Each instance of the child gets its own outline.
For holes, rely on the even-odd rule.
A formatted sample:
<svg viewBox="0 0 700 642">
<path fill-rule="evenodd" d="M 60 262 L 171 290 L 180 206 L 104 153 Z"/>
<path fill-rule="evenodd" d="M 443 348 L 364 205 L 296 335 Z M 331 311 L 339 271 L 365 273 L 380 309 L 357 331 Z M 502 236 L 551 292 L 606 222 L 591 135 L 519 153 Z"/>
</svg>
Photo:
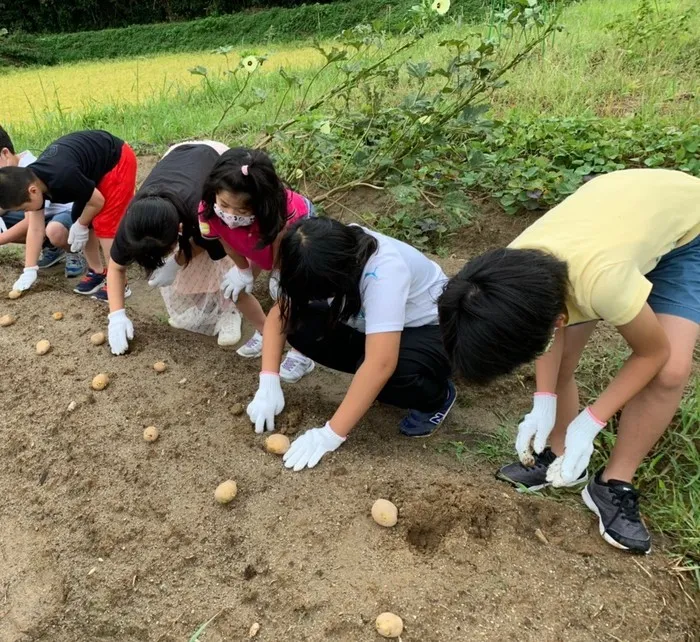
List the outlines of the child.
<svg viewBox="0 0 700 642">
<path fill-rule="evenodd" d="M 81 254 L 67 252 L 67 238 L 72 221 L 71 216 L 72 203 L 66 204 L 53 204 L 47 201 L 44 210 L 47 239 L 44 241 L 40 257 L 37 264 L 39 269 L 50 268 L 65 258 L 65 277 L 70 278 L 81 276 L 85 269 L 85 261 Z M 0 215 L 0 245 L 25 242 L 28 226 L 28 221 L 23 211 L 2 211 Z M 13 143 L 8 133 L 0 126 L 0 167 L 26 167 L 38 159 L 28 151 L 16 153 Z"/>
<path fill-rule="evenodd" d="M 436 299 L 447 279 L 438 265 L 407 244 L 355 225 L 347 226 L 331 219 L 311 218 L 293 225 L 280 243 L 280 296 L 265 322 L 263 358 L 259 389 L 246 410 L 258 433 L 274 429 L 274 418 L 284 407 L 284 398 L 277 373 L 285 340 L 304 354 L 330 368 L 355 375 L 342 403 L 324 427 L 309 430 L 296 440 L 284 457 L 286 467 L 296 471 L 316 465 L 323 455 L 338 448 L 375 400 L 402 408 L 412 408 L 400 424 L 400 431 L 408 437 L 425 437 L 433 433 L 444 420 L 455 402 L 456 394 L 451 382 L 449 360 L 443 349 L 438 322 Z"/>
<path fill-rule="evenodd" d="M 200 214 L 200 228 L 204 239 L 219 239 L 235 265 L 226 275 L 221 285 L 224 295 L 236 302 L 242 314 L 255 327 L 255 334 L 237 352 L 241 357 L 252 358 L 260 356 L 263 344 L 261 332 L 265 322 L 265 315 L 259 303 L 252 294 L 254 279 L 261 270 L 272 270 L 280 240 L 287 226 L 300 219 L 314 215 L 314 208 L 309 199 L 286 188 L 277 175 L 272 161 L 263 151 L 238 148 L 226 151 L 213 169 L 205 185 Z M 294 383 L 313 370 L 314 364 L 312 360 L 293 350 L 287 354 L 280 372 L 283 381 Z M 270 279 L 270 293 L 276 299 L 276 280 L 273 274 Z"/>
<path fill-rule="evenodd" d="M 53 143 L 40 155 L 39 159 L 25 168 L 15 167 L 0 168 L 0 208 L 25 211 L 28 222 L 24 272 L 13 287 L 21 291 L 28 290 L 37 279 L 38 260 L 45 233 L 44 207 L 48 197 L 55 203 L 72 203 L 72 223 L 67 240 L 72 252 L 84 252 L 89 269 L 73 292 L 89 296 L 104 287 L 106 278 L 100 255 L 100 247 L 107 258 L 119 222 L 134 192 L 137 160 L 129 145 L 104 130 L 87 130 L 66 135 Z"/>
<path fill-rule="evenodd" d="M 521 461 L 501 468 L 499 478 L 529 489 L 584 484 L 596 436 L 621 407 L 617 440 L 606 467 L 598 471 L 583 490 L 584 503 L 598 516 L 601 536 L 615 547 L 637 553 L 649 553 L 652 539 L 639 515 L 638 494 L 632 483 L 635 471 L 666 429 L 675 412 L 689 377 L 700 321 L 700 179 L 672 170 L 633 169 L 614 172 L 595 178 L 531 226 L 507 248 L 493 250 L 469 262 L 448 285 L 438 304 L 446 349 L 460 372 L 471 380 L 486 381 L 536 358 L 537 391 L 532 410 L 519 426 L 516 448 Z M 633 353 L 602 395 L 579 415 L 579 398 L 574 373 L 585 346 L 599 319 L 615 325 Z"/>
<path fill-rule="evenodd" d="M 135 261 L 150 273 L 149 285 L 160 288 L 173 326 L 210 335 L 218 334 L 218 345 L 233 345 L 240 340 L 240 317 L 233 303 L 222 296 L 219 287 L 224 274 L 232 265 L 219 241 L 202 239 L 199 229 L 197 212 L 205 180 L 227 146 L 211 141 L 193 141 L 172 146 L 153 169 L 130 204 L 120 224 L 112 246 L 107 279 L 108 300 L 110 309 L 108 334 L 111 350 L 116 356 L 127 351 L 129 340 L 133 338 L 133 327 L 125 312 L 123 294 L 126 283 L 126 266 Z"/>
</svg>

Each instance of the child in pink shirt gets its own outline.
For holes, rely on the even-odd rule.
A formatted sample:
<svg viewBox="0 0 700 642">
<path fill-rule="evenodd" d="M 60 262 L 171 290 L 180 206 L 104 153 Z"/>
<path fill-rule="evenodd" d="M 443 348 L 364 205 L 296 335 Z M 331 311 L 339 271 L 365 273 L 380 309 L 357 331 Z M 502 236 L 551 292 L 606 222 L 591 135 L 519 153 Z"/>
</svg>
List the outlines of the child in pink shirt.
<svg viewBox="0 0 700 642">
<path fill-rule="evenodd" d="M 225 152 L 214 166 L 205 185 L 199 213 L 199 224 L 203 239 L 218 239 L 235 265 L 223 278 L 221 285 L 225 297 L 230 297 L 237 305 L 241 313 L 256 328 L 253 337 L 236 352 L 241 356 L 249 358 L 261 356 L 262 351 L 262 331 L 266 316 L 260 304 L 252 293 L 255 279 L 261 270 L 269 271 L 273 270 L 280 240 L 287 227 L 299 219 L 314 215 L 315 209 L 309 199 L 287 188 L 277 175 L 270 157 L 261 150 L 234 148 Z M 292 349 L 287 355 L 280 369 L 280 377 L 286 382 L 295 382 L 313 369 L 315 363 Z M 274 271 L 270 278 L 270 292 L 274 300 L 277 296 L 277 281 Z"/>
</svg>

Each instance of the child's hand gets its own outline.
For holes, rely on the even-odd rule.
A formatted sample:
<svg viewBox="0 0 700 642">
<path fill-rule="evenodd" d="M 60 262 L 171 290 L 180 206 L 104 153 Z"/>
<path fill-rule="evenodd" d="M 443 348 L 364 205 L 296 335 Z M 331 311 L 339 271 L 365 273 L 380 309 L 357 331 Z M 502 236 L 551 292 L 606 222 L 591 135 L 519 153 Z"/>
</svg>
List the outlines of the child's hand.
<svg viewBox="0 0 700 642">
<path fill-rule="evenodd" d="M 346 438 L 340 436 L 334 432 L 329 423 L 326 423 L 324 427 L 310 429 L 294 441 L 283 458 L 284 463 L 286 468 L 291 468 L 295 471 L 299 471 L 306 467 L 314 468 L 324 455 L 337 449 L 345 442 Z"/>
<path fill-rule="evenodd" d="M 13 290 L 22 291 L 26 291 L 36 282 L 38 273 L 38 266 L 33 267 L 28 267 L 24 268 L 23 273 L 13 286 Z"/>
<path fill-rule="evenodd" d="M 82 251 L 87 243 L 89 238 L 89 227 L 82 224 L 77 220 L 71 227 L 69 231 L 68 242 L 70 245 L 71 252 L 76 253 Z"/>
<path fill-rule="evenodd" d="M 556 459 L 549 467 L 547 471 L 547 480 L 555 487 L 567 486 L 579 479 L 587 468 L 594 450 L 594 442 L 595 438 L 605 425 L 592 414 L 590 408 L 586 408 L 569 426 L 566 434 L 564 455 Z"/>
<path fill-rule="evenodd" d="M 536 453 L 541 453 L 546 445 L 548 437 L 555 425 L 556 417 L 557 398 L 555 394 L 538 393 L 534 395 L 533 408 L 530 413 L 526 415 L 518 427 L 518 432 L 516 440 L 516 451 L 521 462 L 525 466 L 534 466 L 535 462 L 532 452 L 533 448 Z"/>
<path fill-rule="evenodd" d="M 284 396 L 281 388 L 279 375 L 272 373 L 261 373 L 259 377 L 259 387 L 252 402 L 247 406 L 247 413 L 252 423 L 255 423 L 255 432 L 261 435 L 265 430 L 274 431 L 274 417 L 284 409 L 285 403 Z"/>
<path fill-rule="evenodd" d="M 128 350 L 129 344 L 128 342 L 134 338 L 134 333 L 133 324 L 127 316 L 125 310 L 121 309 L 109 314 L 108 317 L 109 321 L 108 332 L 109 343 L 111 350 L 114 355 L 119 355 L 123 354 Z"/>
<path fill-rule="evenodd" d="M 148 285 L 151 287 L 166 287 L 172 285 L 179 273 L 180 267 L 173 256 L 171 256 L 165 261 L 164 265 L 154 271 L 148 281 Z"/>
<path fill-rule="evenodd" d="M 251 267 L 242 270 L 235 266 L 226 273 L 222 280 L 221 289 L 225 298 L 230 298 L 233 302 L 237 302 L 239 294 L 244 291 L 247 293 L 252 293 L 255 278 Z"/>
</svg>

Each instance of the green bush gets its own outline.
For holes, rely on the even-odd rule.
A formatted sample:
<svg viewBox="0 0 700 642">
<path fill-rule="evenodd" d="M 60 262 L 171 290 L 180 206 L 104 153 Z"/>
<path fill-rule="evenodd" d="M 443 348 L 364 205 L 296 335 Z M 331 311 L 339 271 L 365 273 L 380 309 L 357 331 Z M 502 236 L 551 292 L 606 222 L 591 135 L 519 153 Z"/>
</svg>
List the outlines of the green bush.
<svg viewBox="0 0 700 642">
<path fill-rule="evenodd" d="M 36 64 L 47 65 L 96 59 L 105 59 L 163 53 L 210 50 L 223 46 L 291 41 L 314 37 L 321 38 L 331 37 L 343 30 L 364 22 L 381 20 L 383 28 L 390 32 L 401 30 L 414 0 L 354 0 L 350 2 L 304 5 L 292 9 L 276 8 L 260 11 L 249 11 L 186 22 L 139 25 L 118 29 L 50 35 L 33 38 L 24 34 L 14 34 L 0 41 L 0 65 L 4 60 L 14 64 Z M 462 0 L 459 7 L 464 15 L 476 18 L 483 15 L 486 0 Z"/>
</svg>

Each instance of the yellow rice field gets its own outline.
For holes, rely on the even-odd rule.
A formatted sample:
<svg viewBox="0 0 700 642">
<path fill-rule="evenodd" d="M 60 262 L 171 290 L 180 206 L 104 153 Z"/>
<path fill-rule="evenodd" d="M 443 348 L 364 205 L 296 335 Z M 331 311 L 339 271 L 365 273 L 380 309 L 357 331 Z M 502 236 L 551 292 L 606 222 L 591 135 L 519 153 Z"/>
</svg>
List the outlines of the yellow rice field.
<svg viewBox="0 0 700 642">
<path fill-rule="evenodd" d="M 182 53 L 113 61 L 100 61 L 14 71 L 0 76 L 0 121 L 4 126 L 25 123 L 48 112 L 78 112 L 90 105 L 109 104 L 139 103 L 155 95 L 161 96 L 202 83 L 201 77 L 190 74 L 188 69 L 197 66 L 207 67 L 211 73 L 222 73 L 226 68 L 226 60 L 222 55 L 209 53 Z M 259 72 L 269 73 L 283 67 L 290 69 L 303 69 L 317 64 L 323 59 L 317 51 L 309 47 L 273 51 Z M 238 56 L 231 54 L 227 57 L 232 67 L 238 63 Z"/>
</svg>

